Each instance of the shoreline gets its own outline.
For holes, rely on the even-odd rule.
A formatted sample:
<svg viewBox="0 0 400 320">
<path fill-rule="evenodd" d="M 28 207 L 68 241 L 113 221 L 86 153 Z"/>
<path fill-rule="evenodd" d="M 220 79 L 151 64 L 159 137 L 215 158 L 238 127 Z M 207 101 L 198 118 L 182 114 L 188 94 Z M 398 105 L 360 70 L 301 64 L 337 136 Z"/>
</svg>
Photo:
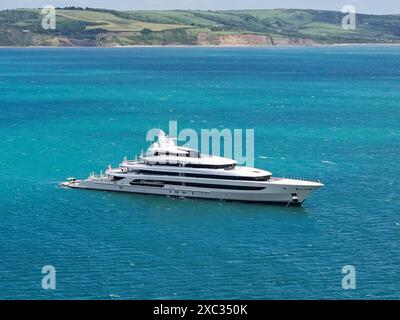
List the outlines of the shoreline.
<svg viewBox="0 0 400 320">
<path fill-rule="evenodd" d="M 343 43 L 337 44 L 309 44 L 305 45 L 301 44 L 300 45 L 294 44 L 290 45 L 140 45 L 118 46 L 0 46 L 0 50 L 3 49 L 67 49 L 69 48 L 74 49 L 80 49 L 84 48 L 91 49 L 100 49 L 131 48 L 281 48 L 316 47 L 344 47 L 367 46 L 393 46 L 395 47 L 400 46 L 400 43 Z"/>
</svg>

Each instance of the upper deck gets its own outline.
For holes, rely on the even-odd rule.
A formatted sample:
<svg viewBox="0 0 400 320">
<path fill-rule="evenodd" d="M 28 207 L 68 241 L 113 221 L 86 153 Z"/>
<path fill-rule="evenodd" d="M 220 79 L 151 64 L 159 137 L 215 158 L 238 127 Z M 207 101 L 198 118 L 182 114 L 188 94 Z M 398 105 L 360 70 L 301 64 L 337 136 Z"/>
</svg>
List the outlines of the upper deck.
<svg viewBox="0 0 400 320">
<path fill-rule="evenodd" d="M 223 168 L 229 169 L 234 167 L 238 163 L 234 160 L 222 157 L 204 154 L 202 154 L 196 150 L 184 147 L 177 146 L 174 140 L 166 135 L 161 129 L 157 141 L 152 144 L 145 153 L 139 158 L 147 164 L 156 165 L 170 165 L 204 168 L 210 168 L 214 169 Z"/>
<path fill-rule="evenodd" d="M 227 168 L 234 167 L 238 163 L 234 160 L 226 158 L 216 156 L 206 155 L 203 154 L 198 157 L 181 156 L 171 155 L 166 155 L 162 154 L 160 155 L 146 155 L 141 158 L 144 162 L 155 165 L 161 164 L 167 165 L 171 165 L 191 167 L 208 168 L 212 168 L 216 169 L 221 168 Z"/>
<path fill-rule="evenodd" d="M 141 155 L 139 160 L 125 160 L 121 163 L 120 167 L 122 171 L 113 173 L 126 173 L 131 172 L 133 173 L 171 175 L 185 175 L 195 177 L 199 176 L 225 179 L 252 180 L 267 180 L 272 174 L 267 171 L 249 167 L 237 166 L 237 161 L 227 158 L 205 154 L 201 154 L 196 150 L 177 146 L 173 140 L 160 131 L 157 142 L 154 142 L 145 153 Z"/>
<path fill-rule="evenodd" d="M 121 169 L 115 169 L 114 173 L 119 173 L 138 172 L 150 174 L 151 173 L 155 175 L 160 174 L 177 175 L 181 174 L 195 176 L 213 176 L 214 178 L 223 177 L 228 177 L 242 179 L 240 178 L 261 179 L 271 177 L 271 172 L 264 170 L 249 167 L 237 166 L 230 168 L 200 168 L 188 166 L 179 166 L 163 164 L 153 165 L 146 163 L 141 160 L 136 161 L 125 161 L 120 165 Z"/>
</svg>

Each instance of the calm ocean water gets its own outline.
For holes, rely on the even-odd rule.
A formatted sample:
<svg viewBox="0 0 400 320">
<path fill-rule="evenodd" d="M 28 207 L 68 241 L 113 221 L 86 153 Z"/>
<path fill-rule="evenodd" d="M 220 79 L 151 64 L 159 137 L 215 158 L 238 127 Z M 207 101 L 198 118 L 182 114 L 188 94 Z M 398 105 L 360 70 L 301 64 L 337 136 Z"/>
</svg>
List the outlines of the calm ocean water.
<svg viewBox="0 0 400 320">
<path fill-rule="evenodd" d="M 132 48 L 110 49 L 0 49 L 0 213 L 0 298 L 45 299 L 122 299 L 247 298 L 251 299 L 378 298 L 400 298 L 400 187 L 400 47 L 354 47 L 284 48 Z M 148 129 L 155 127 L 168 129 L 168 120 L 178 120 L 178 128 L 255 128 L 255 165 L 273 172 L 277 176 L 298 176 L 321 179 L 326 185 L 310 197 L 301 208 L 294 208 L 201 200 L 175 199 L 152 196 L 61 189 L 56 186 L 68 176 L 86 177 L 90 171 L 101 171 L 109 162 L 115 167 L 124 156 L 131 157 L 147 146 L 145 136 Z M 41 267 L 52 264 L 57 270 L 57 290 L 42 290 Z M 353 265 L 356 269 L 356 290 L 344 290 L 341 286 L 343 265 Z"/>
</svg>

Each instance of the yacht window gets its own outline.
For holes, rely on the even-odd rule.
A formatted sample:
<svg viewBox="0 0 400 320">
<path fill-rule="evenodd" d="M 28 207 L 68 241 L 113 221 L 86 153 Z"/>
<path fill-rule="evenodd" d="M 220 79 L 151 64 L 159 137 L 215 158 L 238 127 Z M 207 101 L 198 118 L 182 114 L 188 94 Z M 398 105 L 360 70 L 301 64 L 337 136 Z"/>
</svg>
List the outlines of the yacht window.
<svg viewBox="0 0 400 320">
<path fill-rule="evenodd" d="M 122 177 L 112 176 L 112 181 L 119 181 L 120 180 L 125 178 L 123 177 Z"/>
<path fill-rule="evenodd" d="M 179 176 L 179 173 L 177 172 L 172 172 L 160 171 L 144 170 L 140 170 L 139 172 L 140 174 L 155 175 L 162 175 L 175 176 Z"/>
<path fill-rule="evenodd" d="M 234 167 L 234 163 L 233 165 L 214 165 L 196 164 L 192 164 L 188 163 L 187 165 L 186 163 L 186 167 L 199 168 L 219 169 L 233 168 Z"/>
<path fill-rule="evenodd" d="M 170 163 L 167 161 L 165 162 L 158 162 L 154 164 L 156 164 L 164 166 L 179 166 L 179 163 Z"/>
<path fill-rule="evenodd" d="M 236 176 L 216 175 L 203 174 L 191 173 L 185 173 L 185 176 L 190 177 L 204 178 L 213 179 L 219 179 L 234 180 L 238 180 L 257 181 L 267 181 L 270 177 L 270 176 L 250 177 L 240 176 Z"/>
<path fill-rule="evenodd" d="M 267 176 L 251 177 L 241 176 L 219 175 L 206 174 L 196 173 L 184 173 L 185 176 L 190 177 L 200 178 L 215 179 L 236 180 L 255 181 L 266 181 L 270 179 L 270 176 L 266 175 Z M 137 174 L 152 175 L 179 176 L 179 172 L 173 172 L 158 170 L 134 170 L 133 172 Z M 178 166 L 181 164 L 170 164 L 167 166 Z"/>
<path fill-rule="evenodd" d="M 167 185 L 175 185 L 193 187 L 207 188 L 220 189 L 242 190 L 261 190 L 265 188 L 264 186 L 245 186 L 225 185 L 212 184 L 196 183 L 191 183 L 185 182 L 185 183 L 173 181 L 162 181 Z"/>
</svg>

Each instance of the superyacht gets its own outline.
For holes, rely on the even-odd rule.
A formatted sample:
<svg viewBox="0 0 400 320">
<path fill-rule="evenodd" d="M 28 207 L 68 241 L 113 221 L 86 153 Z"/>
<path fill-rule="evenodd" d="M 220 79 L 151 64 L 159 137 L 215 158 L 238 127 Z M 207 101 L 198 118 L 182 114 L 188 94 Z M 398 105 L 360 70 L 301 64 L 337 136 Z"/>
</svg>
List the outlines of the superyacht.
<svg viewBox="0 0 400 320">
<path fill-rule="evenodd" d="M 200 153 L 196 150 L 179 146 L 160 129 L 157 141 L 152 144 L 146 152 L 141 154 L 139 158 L 134 160 L 129 160 L 125 158 L 118 168 L 113 168 L 109 166 L 105 172 L 98 175 L 91 173 L 87 179 L 81 181 L 71 177 L 65 182 L 61 183 L 61 187 L 126 192 L 159 195 L 175 197 L 182 197 L 245 201 L 251 202 L 274 203 L 295 206 L 301 205 L 312 192 L 323 186 L 318 180 L 314 181 L 299 179 L 293 179 L 273 177 L 271 172 L 259 169 L 237 165 L 236 161 L 227 158 Z"/>
</svg>

